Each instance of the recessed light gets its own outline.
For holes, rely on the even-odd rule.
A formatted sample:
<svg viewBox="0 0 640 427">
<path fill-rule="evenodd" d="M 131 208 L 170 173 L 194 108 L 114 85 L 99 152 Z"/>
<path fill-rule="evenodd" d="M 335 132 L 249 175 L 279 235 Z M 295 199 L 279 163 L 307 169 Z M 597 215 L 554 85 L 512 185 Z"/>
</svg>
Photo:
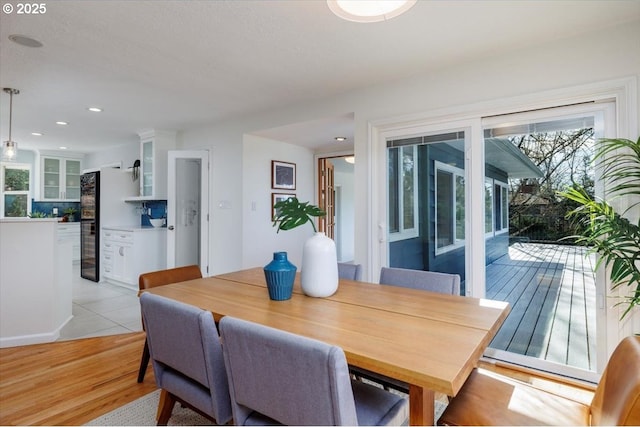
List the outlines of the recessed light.
<svg viewBox="0 0 640 427">
<path fill-rule="evenodd" d="M 61 150 L 65 150 L 68 148 L 65 146 L 60 146 L 59 149 Z"/>
<path fill-rule="evenodd" d="M 36 136 L 43 136 L 43 134 L 39 132 L 32 132 L 31 135 Z"/>
<path fill-rule="evenodd" d="M 342 142 L 342 141 L 346 141 L 347 139 L 346 137 L 342 137 L 341 136 L 333 138 L 337 141 Z"/>
<path fill-rule="evenodd" d="M 354 22 L 367 23 L 386 21 L 400 15 L 410 9 L 418 0 L 327 0 L 328 7 L 334 14 L 343 19 Z"/>
<path fill-rule="evenodd" d="M 43 44 L 37 40 L 34 39 L 27 36 L 14 34 L 8 37 L 10 40 L 14 42 L 23 46 L 30 47 L 34 47 L 38 48 L 43 46 Z"/>
<path fill-rule="evenodd" d="M 64 126 L 68 125 L 68 122 L 62 121 L 56 121 L 56 124 Z"/>
<path fill-rule="evenodd" d="M 89 107 L 88 110 L 92 112 L 102 112 L 103 110 L 101 108 L 97 107 Z"/>
</svg>

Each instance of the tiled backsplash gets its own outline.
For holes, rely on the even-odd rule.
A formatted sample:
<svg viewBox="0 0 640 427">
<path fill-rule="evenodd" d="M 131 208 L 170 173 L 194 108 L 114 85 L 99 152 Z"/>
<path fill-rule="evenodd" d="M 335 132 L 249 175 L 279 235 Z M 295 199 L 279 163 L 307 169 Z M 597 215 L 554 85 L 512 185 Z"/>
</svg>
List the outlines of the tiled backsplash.
<svg viewBox="0 0 640 427">
<path fill-rule="evenodd" d="M 65 216 L 65 211 L 69 208 L 75 209 L 75 213 L 73 214 L 73 218 L 69 218 L 70 221 L 80 221 L 80 202 L 60 202 L 38 201 L 32 201 L 32 205 L 31 214 L 38 212 L 51 217 L 57 217 L 61 218 Z M 53 212 L 54 208 L 57 208 L 57 216 Z"/>
<path fill-rule="evenodd" d="M 149 201 L 143 203 L 141 217 L 141 226 L 151 226 L 149 219 L 152 218 L 156 219 L 159 218 L 166 218 L 167 201 Z M 150 210 L 151 214 L 149 216 L 148 211 Z"/>
<path fill-rule="evenodd" d="M 32 214 L 37 212 L 42 213 L 50 217 L 56 216 L 60 218 L 65 217 L 65 210 L 69 208 L 74 208 L 76 211 L 70 221 L 80 221 L 80 202 L 60 202 L 38 201 L 32 201 Z M 152 218 L 166 218 L 166 213 L 167 201 L 149 201 L 143 203 L 140 209 L 141 226 L 151 226 L 149 219 Z M 53 214 L 53 208 L 57 208 L 57 215 Z M 149 215 L 149 209 L 152 214 Z"/>
</svg>

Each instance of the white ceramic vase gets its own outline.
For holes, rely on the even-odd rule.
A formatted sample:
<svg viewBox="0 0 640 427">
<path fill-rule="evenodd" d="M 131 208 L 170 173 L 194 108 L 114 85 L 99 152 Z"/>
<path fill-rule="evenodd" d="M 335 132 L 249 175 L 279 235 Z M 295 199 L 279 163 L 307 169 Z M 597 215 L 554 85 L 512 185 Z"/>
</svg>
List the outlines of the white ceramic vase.
<svg viewBox="0 0 640 427">
<path fill-rule="evenodd" d="M 332 295 L 337 291 L 338 285 L 338 277 L 337 260 L 335 242 L 326 236 L 324 232 L 317 232 L 305 242 L 303 248 L 301 272 L 301 286 L 304 293 L 309 296 L 314 297 L 327 297 Z"/>
</svg>

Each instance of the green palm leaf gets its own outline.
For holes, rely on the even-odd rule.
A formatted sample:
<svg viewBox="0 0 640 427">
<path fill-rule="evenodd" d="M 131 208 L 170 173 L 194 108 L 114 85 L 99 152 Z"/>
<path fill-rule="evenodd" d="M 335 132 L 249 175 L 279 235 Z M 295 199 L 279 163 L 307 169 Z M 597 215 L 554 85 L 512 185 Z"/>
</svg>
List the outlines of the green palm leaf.
<svg viewBox="0 0 640 427">
<path fill-rule="evenodd" d="M 281 230 L 289 230 L 295 228 L 308 222 L 310 222 L 313 228 L 314 232 L 316 232 L 316 228 L 313 219 L 315 217 L 319 217 L 327 214 L 317 206 L 309 204 L 309 202 L 300 202 L 296 197 L 291 197 L 287 199 L 277 202 L 274 206 L 276 213 L 273 219 L 273 226 L 277 226 L 277 233 Z"/>
<path fill-rule="evenodd" d="M 619 214 L 607 201 L 594 198 L 581 186 L 575 185 L 559 195 L 578 203 L 578 207 L 568 213 L 582 231 L 580 235 L 573 236 L 577 243 L 590 246 L 590 253 L 599 253 L 600 257 L 596 264 L 596 270 L 603 265 L 610 267 L 610 277 L 613 289 L 623 286 L 628 286 L 632 289 L 620 304 L 628 304 L 621 317 L 626 316 L 635 306 L 640 305 L 640 219 L 636 225 L 623 216 L 632 209 L 638 209 L 640 202 L 632 203 L 627 210 Z M 604 182 L 611 186 L 606 190 L 610 197 L 629 197 L 633 195 L 640 195 L 640 137 L 636 142 L 625 139 L 601 139 L 593 161 L 599 162 Z"/>
</svg>

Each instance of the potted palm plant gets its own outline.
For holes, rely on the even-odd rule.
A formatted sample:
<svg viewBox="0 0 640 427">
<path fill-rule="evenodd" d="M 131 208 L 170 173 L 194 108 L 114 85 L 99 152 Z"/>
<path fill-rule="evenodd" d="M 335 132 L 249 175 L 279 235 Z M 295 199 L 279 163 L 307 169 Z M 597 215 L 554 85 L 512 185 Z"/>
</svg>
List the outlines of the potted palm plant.
<svg viewBox="0 0 640 427">
<path fill-rule="evenodd" d="M 75 221 L 75 215 L 77 211 L 78 210 L 73 207 L 69 207 L 64 210 L 65 217 L 67 218 L 67 221 L 71 222 Z"/>
<path fill-rule="evenodd" d="M 596 265 L 596 270 L 602 266 L 611 267 L 610 274 L 613 289 L 628 285 L 631 289 L 619 304 L 627 304 L 626 308 L 622 315 L 622 319 L 636 306 L 640 305 L 640 218 L 637 224 L 630 221 L 626 216 L 633 211 L 637 214 L 640 203 L 637 198 L 623 212 L 617 212 L 612 205 L 591 195 L 581 186 L 575 185 L 561 195 L 568 199 L 578 203 L 578 207 L 569 212 L 568 216 L 576 220 L 581 234 L 575 237 L 578 243 L 590 246 L 590 253 L 597 253 L 601 256 Z M 626 139 L 601 139 L 594 157 L 602 171 L 602 177 L 610 186 L 607 194 L 613 198 L 619 197 L 628 200 L 640 197 L 640 137 L 636 142 Z"/>
<path fill-rule="evenodd" d="M 285 300 L 290 299 L 297 269 L 297 267 L 288 261 L 286 252 L 274 252 L 272 261 L 264 267 L 264 271 L 270 298 L 273 300 Z M 276 215 L 272 218 L 273 226 L 277 226 L 277 234 L 281 230 L 290 230 L 306 223 L 310 222 L 315 232 L 316 229 L 312 218 L 324 215 L 324 212 L 317 207 L 306 202 L 300 203 L 297 198 L 291 197 L 275 203 L 274 208 Z"/>
<path fill-rule="evenodd" d="M 315 218 L 326 215 L 326 212 L 318 207 L 307 202 L 300 202 L 295 196 L 275 203 L 274 208 L 276 213 L 273 219 L 273 226 L 277 227 L 277 231 L 288 230 L 310 223 L 314 232 L 313 236 L 306 241 L 303 247 L 302 258 L 301 285 L 303 291 L 306 295 L 316 297 L 324 297 L 329 296 L 336 292 L 338 284 L 337 261 L 335 243 L 322 232 L 318 232 L 314 222 Z"/>
</svg>

